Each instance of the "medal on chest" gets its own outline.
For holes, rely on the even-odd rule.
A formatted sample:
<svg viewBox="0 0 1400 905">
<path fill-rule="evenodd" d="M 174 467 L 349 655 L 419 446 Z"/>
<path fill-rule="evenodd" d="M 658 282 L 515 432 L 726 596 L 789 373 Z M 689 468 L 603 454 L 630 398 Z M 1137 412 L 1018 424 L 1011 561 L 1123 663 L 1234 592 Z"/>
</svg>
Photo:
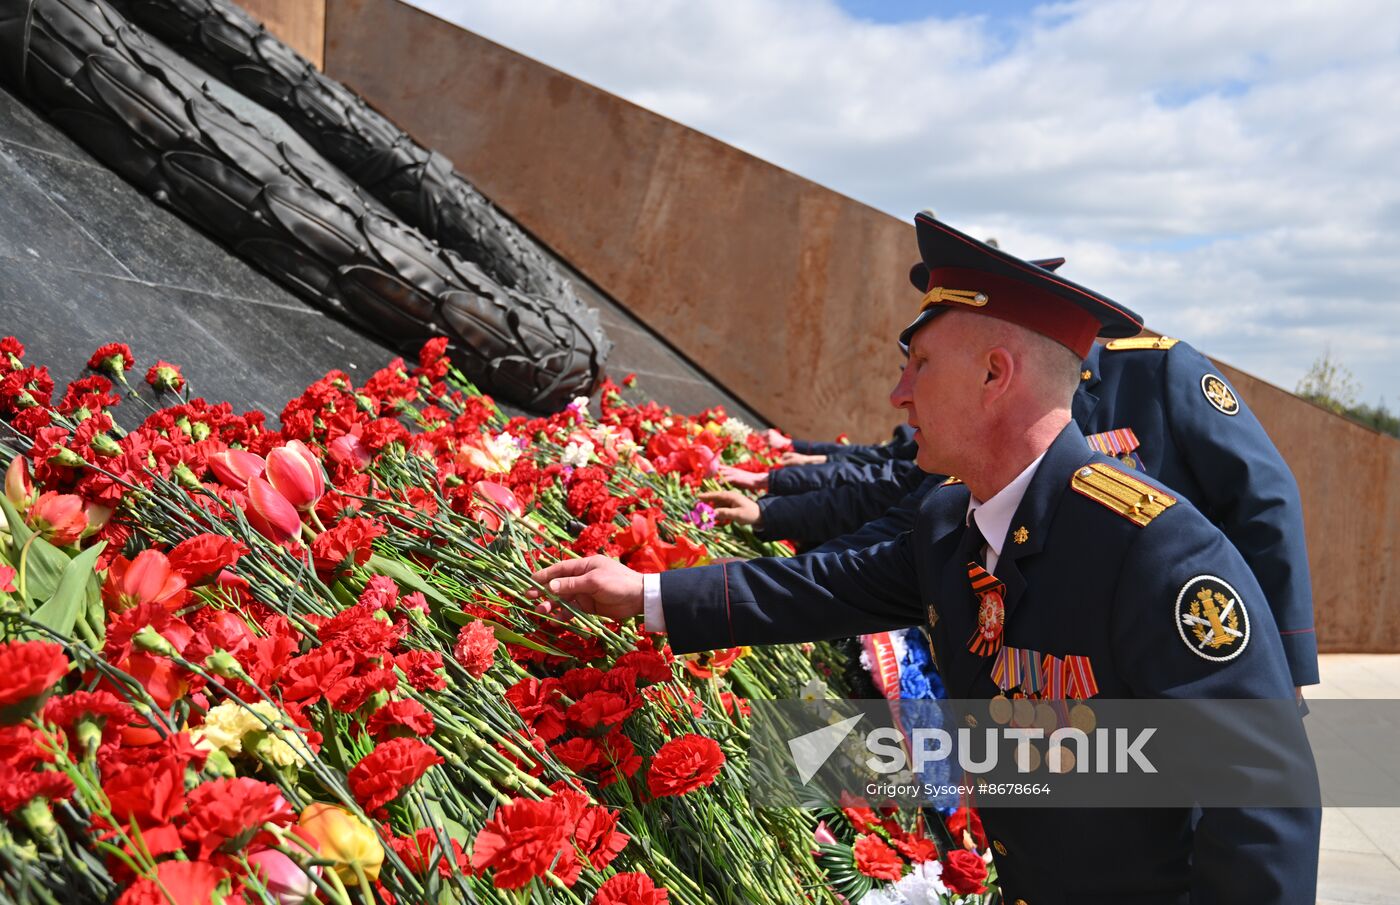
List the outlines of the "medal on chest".
<svg viewBox="0 0 1400 905">
<path fill-rule="evenodd" d="M 974 597 L 977 603 L 976 625 L 968 643 L 968 649 L 975 655 L 984 657 L 994 655 L 1001 647 L 1005 621 L 1004 584 L 975 562 L 969 562 L 968 567 L 969 579 Z"/>
</svg>

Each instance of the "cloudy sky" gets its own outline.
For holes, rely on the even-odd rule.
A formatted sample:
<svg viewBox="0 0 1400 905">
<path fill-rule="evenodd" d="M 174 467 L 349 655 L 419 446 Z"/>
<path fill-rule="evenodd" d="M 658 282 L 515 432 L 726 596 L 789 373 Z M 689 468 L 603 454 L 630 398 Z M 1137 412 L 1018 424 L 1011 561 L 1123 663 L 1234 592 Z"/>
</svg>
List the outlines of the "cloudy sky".
<svg viewBox="0 0 1400 905">
<path fill-rule="evenodd" d="M 1400 3 L 1390 0 L 1230 0 L 1098 0 L 1064 3 L 876 0 L 413 0 L 437 15 L 900 218 L 930 206 L 946 221 L 1025 257 L 1066 256 L 1066 274 L 1138 309 L 1154 329 L 1187 338 L 1207 352 L 1290 390 L 1324 350 L 1355 373 L 1362 402 L 1400 404 Z"/>
</svg>

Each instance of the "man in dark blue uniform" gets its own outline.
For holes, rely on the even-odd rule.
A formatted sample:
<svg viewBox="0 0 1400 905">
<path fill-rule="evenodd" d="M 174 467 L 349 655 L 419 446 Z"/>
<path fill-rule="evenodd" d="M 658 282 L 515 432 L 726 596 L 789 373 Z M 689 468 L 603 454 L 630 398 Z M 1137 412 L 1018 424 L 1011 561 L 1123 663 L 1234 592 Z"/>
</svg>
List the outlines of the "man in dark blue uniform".
<svg viewBox="0 0 1400 905">
<path fill-rule="evenodd" d="M 1312 597 L 1300 495 L 1293 475 L 1258 421 L 1211 362 L 1188 344 L 1169 337 L 1140 337 L 1096 344 L 1082 363 L 1080 384 L 1072 400 L 1071 412 L 1091 447 L 1159 480 L 1200 509 L 1238 549 L 1251 568 L 1279 628 L 1295 687 L 1317 684 L 1319 677 Z M 920 498 L 939 482 L 921 474 L 867 473 L 867 479 L 803 493 L 766 497 L 749 506 L 723 493 L 706 497 L 727 518 L 751 524 L 762 538 L 792 540 L 824 550 L 865 547 L 910 529 Z M 881 521 L 864 531 L 860 527 L 877 518 Z"/>
<path fill-rule="evenodd" d="M 548 589 L 585 610 L 618 619 L 645 614 L 649 628 L 667 631 L 676 651 L 822 639 L 912 626 L 931 619 L 933 641 L 951 697 L 991 699 L 1001 688 L 994 676 L 998 650 L 1036 651 L 1083 668 L 1101 696 L 1113 698 L 1292 698 L 1292 685 L 1277 629 L 1259 586 L 1234 545 L 1187 501 L 1121 461 L 1093 450 L 1071 418 L 1071 399 L 1094 336 L 1126 337 L 1141 328 L 1137 316 L 1101 296 L 919 215 L 915 223 L 930 281 L 921 312 L 902 337 L 910 349 L 909 363 L 891 398 L 915 429 L 921 469 L 960 475 L 925 496 L 912 530 L 868 549 L 784 559 L 758 559 L 643 576 L 604 556 L 558 563 L 535 575 Z M 1151 810 L 990 809 L 983 814 L 1007 902 L 1302 903 L 1314 900 L 1320 809 L 1205 808 L 1193 827 L 1191 807 Z"/>
</svg>

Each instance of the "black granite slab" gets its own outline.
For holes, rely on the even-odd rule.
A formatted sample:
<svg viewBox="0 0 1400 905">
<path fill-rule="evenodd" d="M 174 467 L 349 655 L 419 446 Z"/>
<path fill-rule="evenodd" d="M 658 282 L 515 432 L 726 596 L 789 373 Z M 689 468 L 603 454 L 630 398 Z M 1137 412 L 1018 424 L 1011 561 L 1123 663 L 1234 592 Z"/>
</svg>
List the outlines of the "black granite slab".
<svg viewBox="0 0 1400 905">
<path fill-rule="evenodd" d="M 95 163 L 94 159 L 71 139 L 50 125 L 17 98 L 5 91 L 0 90 L 0 139 L 61 156 L 77 161 Z"/>
<path fill-rule="evenodd" d="M 113 341 L 129 343 L 139 362 L 127 379 L 135 385 L 158 357 L 180 365 L 194 392 L 214 401 L 227 400 L 239 410 L 256 409 L 275 417 L 287 400 L 327 371 L 338 368 L 361 380 L 393 358 L 392 351 L 307 307 L 294 308 L 213 295 L 72 270 L 38 262 L 0 261 L 0 333 L 13 333 L 26 345 L 28 361 L 47 365 L 60 385 L 83 374 L 86 360 L 99 345 Z"/>
<path fill-rule="evenodd" d="M 109 170 L 14 145 L 3 150 L 86 235 L 101 245 L 131 276 L 141 281 L 184 288 L 206 293 L 254 299 L 304 308 L 304 303 L 185 223 L 175 214 L 159 206 Z"/>
<path fill-rule="evenodd" d="M 131 276 L 130 272 L 85 229 L 65 214 L 17 156 L 24 150 L 4 143 L 0 148 L 0 258 L 19 258 L 112 276 Z"/>
</svg>

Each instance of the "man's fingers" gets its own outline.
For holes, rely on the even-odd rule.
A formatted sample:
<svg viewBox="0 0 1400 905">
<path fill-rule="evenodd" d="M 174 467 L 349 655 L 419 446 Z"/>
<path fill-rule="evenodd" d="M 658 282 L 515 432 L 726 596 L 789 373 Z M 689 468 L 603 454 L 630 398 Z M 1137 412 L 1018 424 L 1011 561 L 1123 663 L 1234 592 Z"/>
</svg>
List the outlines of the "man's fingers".
<svg viewBox="0 0 1400 905">
<path fill-rule="evenodd" d="M 536 572 L 532 576 L 536 582 L 547 585 L 550 581 L 557 578 L 580 575 L 592 570 L 597 566 L 594 556 L 580 559 L 567 559 L 553 564 Z"/>
<path fill-rule="evenodd" d="M 596 582 L 588 573 L 575 577 L 561 577 L 549 579 L 547 585 L 552 593 L 564 599 L 575 600 L 590 595 L 597 590 Z"/>
<path fill-rule="evenodd" d="M 699 494 L 698 499 L 714 507 L 734 507 L 740 505 L 745 498 L 742 494 L 736 491 L 710 491 Z"/>
</svg>

